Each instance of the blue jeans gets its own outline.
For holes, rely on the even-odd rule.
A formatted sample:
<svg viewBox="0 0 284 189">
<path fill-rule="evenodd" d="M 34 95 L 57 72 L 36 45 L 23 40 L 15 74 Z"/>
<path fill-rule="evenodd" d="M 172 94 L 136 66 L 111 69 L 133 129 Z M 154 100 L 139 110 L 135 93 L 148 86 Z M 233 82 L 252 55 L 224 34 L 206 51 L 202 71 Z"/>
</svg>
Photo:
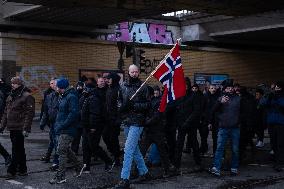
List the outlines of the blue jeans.
<svg viewBox="0 0 284 189">
<path fill-rule="evenodd" d="M 131 125 L 129 126 L 125 126 L 124 131 L 124 132 L 126 139 L 124 150 L 124 156 L 123 165 L 121 173 L 121 178 L 124 179 L 129 179 L 130 175 L 131 167 L 133 159 L 134 160 L 137 166 L 139 173 L 139 175 L 143 175 L 147 173 L 149 171 L 148 170 L 146 166 L 142 155 L 139 148 L 138 142 L 143 131 L 143 127 L 138 127 L 138 125 Z"/>
<path fill-rule="evenodd" d="M 152 164 L 159 164 L 161 162 L 160 159 L 160 155 L 156 144 L 152 144 L 149 151 L 147 158 L 148 161 Z"/>
<path fill-rule="evenodd" d="M 218 135 L 217 144 L 217 148 L 215 154 L 214 161 L 214 165 L 212 166 L 216 167 L 216 169 L 220 171 L 222 163 L 222 161 L 224 153 L 224 149 L 228 139 L 230 137 L 232 145 L 232 152 L 231 169 L 238 169 L 239 163 L 239 145 L 240 133 L 240 129 L 238 128 L 219 128 Z"/>
</svg>

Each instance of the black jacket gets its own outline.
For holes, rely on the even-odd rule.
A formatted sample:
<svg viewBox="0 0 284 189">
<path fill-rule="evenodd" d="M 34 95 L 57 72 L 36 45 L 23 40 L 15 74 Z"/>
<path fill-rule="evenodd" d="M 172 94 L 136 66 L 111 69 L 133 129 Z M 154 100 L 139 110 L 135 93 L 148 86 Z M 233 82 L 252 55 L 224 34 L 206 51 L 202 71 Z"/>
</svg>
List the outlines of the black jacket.
<svg viewBox="0 0 284 189">
<path fill-rule="evenodd" d="M 206 124 L 211 123 L 216 124 L 216 115 L 217 117 L 216 113 L 212 113 L 214 106 L 217 102 L 218 99 L 220 95 L 216 92 L 215 94 L 210 94 L 212 93 L 208 92 L 204 95 L 205 99 L 205 104 L 206 102 L 205 106 L 204 115 L 204 120 Z"/>
<path fill-rule="evenodd" d="M 107 119 L 109 123 L 115 124 L 119 122 L 118 117 L 119 116 L 118 111 L 118 101 L 121 95 L 122 95 L 120 89 L 119 83 L 115 81 L 115 83 L 113 80 L 113 84 L 110 86 L 109 87 L 106 92 L 106 111 Z"/>
<path fill-rule="evenodd" d="M 165 117 L 163 113 L 159 112 L 159 108 L 161 100 L 161 96 L 159 97 L 153 97 L 151 100 L 151 107 L 150 107 L 146 118 L 145 125 L 147 131 L 152 133 L 156 132 L 154 133 L 160 132 L 161 133 L 165 131 Z"/>
<path fill-rule="evenodd" d="M 93 90 L 90 94 L 84 101 L 81 112 L 81 123 L 83 128 L 88 129 L 99 129 L 103 128 L 104 118 L 103 111 L 104 105 L 97 90 Z"/>
<path fill-rule="evenodd" d="M 44 102 L 44 105 L 42 117 L 40 121 L 40 127 L 43 128 L 44 128 L 45 125 L 52 126 L 53 126 L 56 120 L 57 112 L 58 114 L 59 100 L 59 94 L 56 92 L 54 91 L 47 95 Z"/>
<path fill-rule="evenodd" d="M 217 119 L 218 123 L 218 127 L 223 128 L 235 128 L 239 127 L 240 123 L 241 101 L 240 103 L 241 100 L 239 96 L 235 94 L 224 94 L 222 95 L 226 95 L 229 97 L 229 101 L 225 103 L 221 103 L 221 98 L 223 97 L 219 97 L 216 103 L 213 108 L 212 113 L 212 114 L 216 113 L 218 114 Z"/>
<path fill-rule="evenodd" d="M 185 127 L 192 125 L 190 124 L 195 124 L 200 123 L 202 116 L 202 111 L 204 107 L 204 98 L 203 94 L 199 91 L 200 92 L 192 93 L 194 92 L 186 93 L 188 94 L 184 97 L 183 98 L 178 107 L 178 116 L 180 120 L 180 125 L 178 126 Z"/>
<path fill-rule="evenodd" d="M 132 100 L 129 100 L 132 96 L 138 89 L 141 85 L 142 81 L 139 79 L 134 80 L 130 78 L 130 80 L 125 81 L 121 86 L 121 93 L 122 95 L 120 99 L 121 101 L 121 105 L 120 112 L 122 116 L 123 122 L 124 124 L 129 125 L 137 124 L 139 126 L 143 126 L 146 117 L 147 111 L 148 110 L 150 106 L 150 102 L 148 96 L 149 95 L 148 90 L 148 88 L 145 84 L 142 88 Z"/>
</svg>

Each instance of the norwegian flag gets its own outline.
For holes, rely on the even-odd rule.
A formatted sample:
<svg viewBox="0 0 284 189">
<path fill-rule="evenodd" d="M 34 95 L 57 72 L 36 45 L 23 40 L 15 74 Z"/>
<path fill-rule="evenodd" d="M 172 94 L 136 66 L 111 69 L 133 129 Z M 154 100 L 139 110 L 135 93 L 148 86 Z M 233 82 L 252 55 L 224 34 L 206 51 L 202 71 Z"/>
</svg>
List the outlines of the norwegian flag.
<svg viewBox="0 0 284 189">
<path fill-rule="evenodd" d="M 167 103 L 173 102 L 175 100 L 186 95 L 186 85 L 184 77 L 184 74 L 181 62 L 180 53 L 180 48 L 178 44 L 178 42 L 171 51 L 158 66 L 153 76 L 157 79 L 163 84 L 164 88 L 164 92 L 161 101 L 159 109 L 160 112 L 164 112 L 166 108 Z"/>
</svg>

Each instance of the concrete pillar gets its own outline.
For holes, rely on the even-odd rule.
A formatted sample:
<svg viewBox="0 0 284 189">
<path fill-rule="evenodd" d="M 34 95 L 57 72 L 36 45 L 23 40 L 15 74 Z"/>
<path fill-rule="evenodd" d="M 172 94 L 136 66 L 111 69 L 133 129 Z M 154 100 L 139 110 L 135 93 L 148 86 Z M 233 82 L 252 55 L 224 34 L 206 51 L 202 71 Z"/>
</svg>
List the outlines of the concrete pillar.
<svg viewBox="0 0 284 189">
<path fill-rule="evenodd" d="M 14 39 L 6 38 L 0 38 L 0 77 L 6 79 L 6 81 L 10 81 L 11 77 L 15 76 L 16 74 L 17 69 L 16 62 L 16 43 Z"/>
</svg>

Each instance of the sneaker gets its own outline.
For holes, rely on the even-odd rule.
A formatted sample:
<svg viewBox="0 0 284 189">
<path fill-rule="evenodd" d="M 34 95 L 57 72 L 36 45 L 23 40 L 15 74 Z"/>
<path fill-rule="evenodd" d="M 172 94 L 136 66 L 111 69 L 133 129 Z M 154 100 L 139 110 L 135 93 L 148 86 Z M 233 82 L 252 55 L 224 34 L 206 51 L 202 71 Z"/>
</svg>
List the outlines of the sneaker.
<svg viewBox="0 0 284 189">
<path fill-rule="evenodd" d="M 51 184 L 59 184 L 66 183 L 66 181 L 67 181 L 65 177 L 55 177 L 48 182 Z"/>
<path fill-rule="evenodd" d="M 49 163 L 50 161 L 50 156 L 47 155 L 43 156 L 40 160 L 40 161 L 44 161 L 45 163 Z"/>
<path fill-rule="evenodd" d="M 257 148 L 263 148 L 264 147 L 264 143 L 262 141 L 258 141 L 256 145 Z"/>
<path fill-rule="evenodd" d="M 6 157 L 5 160 L 5 166 L 9 166 L 10 165 L 12 160 L 11 155 L 10 155 Z"/>
<path fill-rule="evenodd" d="M 230 174 L 232 176 L 237 176 L 238 174 L 238 169 L 232 168 L 231 167 Z"/>
<path fill-rule="evenodd" d="M 270 153 L 270 155 L 274 155 L 274 151 L 272 150 L 268 153 Z"/>
<path fill-rule="evenodd" d="M 219 170 L 215 167 L 211 167 L 213 168 L 209 168 L 208 172 L 213 175 L 216 176 L 220 177 L 221 175 L 220 170 Z"/>
<path fill-rule="evenodd" d="M 121 179 L 119 183 L 113 188 L 115 189 L 130 189 L 130 183 L 128 179 Z"/>
<path fill-rule="evenodd" d="M 107 163 L 105 165 L 105 171 L 107 172 L 111 172 L 113 167 L 111 164 Z"/>
<path fill-rule="evenodd" d="M 59 167 L 59 165 L 57 164 L 53 164 L 50 168 L 51 171 L 57 171 Z"/>
<path fill-rule="evenodd" d="M 144 181 L 148 181 L 153 179 L 153 177 L 149 172 L 149 170 L 146 174 L 139 176 L 138 180 L 141 182 Z"/>
</svg>

